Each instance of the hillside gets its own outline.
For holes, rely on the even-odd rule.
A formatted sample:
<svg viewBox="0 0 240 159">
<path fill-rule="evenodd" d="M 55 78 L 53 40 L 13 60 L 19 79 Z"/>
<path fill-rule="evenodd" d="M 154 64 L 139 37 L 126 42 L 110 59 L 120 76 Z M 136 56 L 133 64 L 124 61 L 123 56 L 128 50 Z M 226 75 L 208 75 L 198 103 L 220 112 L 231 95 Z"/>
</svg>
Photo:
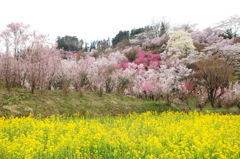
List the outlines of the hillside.
<svg viewBox="0 0 240 159">
<path fill-rule="evenodd" d="M 78 93 L 74 91 L 70 92 L 68 96 L 63 96 L 62 91 L 37 91 L 33 94 L 29 93 L 29 90 L 17 89 L 19 90 L 13 90 L 10 94 L 3 89 L 0 89 L 0 116 L 26 116 L 30 114 L 30 113 L 34 115 L 41 114 L 41 116 L 49 116 L 55 114 L 73 115 L 77 113 L 81 115 L 94 116 L 115 115 L 122 114 L 126 114 L 135 112 L 140 113 L 148 111 L 154 111 L 159 112 L 171 110 L 172 111 L 184 111 L 195 110 L 200 111 L 194 106 L 194 102 L 195 101 L 191 100 L 192 104 L 191 108 L 184 106 L 177 106 L 175 105 L 167 106 L 161 101 L 157 101 L 140 99 L 135 97 L 113 94 L 105 94 L 100 98 L 96 92 L 84 92 L 83 97 L 79 97 Z M 218 108 L 205 107 L 204 111 L 220 112 L 227 113 L 239 113 L 239 110 L 236 106 L 230 109 Z"/>
<path fill-rule="evenodd" d="M 157 101 L 149 101 L 135 98 L 135 97 L 126 96 L 111 94 L 104 94 L 103 97 L 99 97 L 96 92 L 84 92 L 83 98 L 78 96 L 80 95 L 76 92 L 70 92 L 68 96 L 63 96 L 62 91 L 43 91 L 45 92 L 38 91 L 34 94 L 29 93 L 25 90 L 12 91 L 9 95 L 5 90 L 0 90 L 0 115 L 3 116 L 13 115 L 18 116 L 27 115 L 31 113 L 35 115 L 40 114 L 44 116 L 48 116 L 54 114 L 62 114 L 69 115 L 77 113 L 85 115 L 96 116 L 110 115 L 125 114 L 135 112 L 155 111 L 159 112 L 168 109 Z"/>
</svg>

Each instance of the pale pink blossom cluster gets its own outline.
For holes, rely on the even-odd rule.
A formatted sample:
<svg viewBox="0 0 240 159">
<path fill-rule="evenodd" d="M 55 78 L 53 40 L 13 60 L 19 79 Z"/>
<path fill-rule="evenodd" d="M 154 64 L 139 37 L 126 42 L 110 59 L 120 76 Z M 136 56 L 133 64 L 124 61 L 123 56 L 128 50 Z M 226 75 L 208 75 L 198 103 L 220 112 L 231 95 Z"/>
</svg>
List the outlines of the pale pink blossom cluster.
<svg viewBox="0 0 240 159">
<path fill-rule="evenodd" d="M 57 69 L 60 61 L 60 57 L 57 50 L 53 48 L 39 46 L 37 47 L 28 48 L 28 49 L 25 53 L 21 55 L 21 57 L 16 58 L 12 55 L 8 54 L 4 54 L 0 59 L 0 66 L 1 64 L 0 71 L 2 80 L 5 82 L 6 86 L 10 88 L 19 86 L 22 87 L 30 87 L 33 93 L 35 89 L 45 89 L 50 87 L 53 81 L 54 76 Z"/>
<path fill-rule="evenodd" d="M 237 82 L 233 83 L 229 83 L 231 84 L 226 88 L 224 90 L 224 94 L 220 96 L 219 100 L 218 98 L 219 104 L 220 106 L 225 105 L 223 106 L 231 107 L 237 105 L 239 106 L 240 102 L 239 104 L 240 98 L 240 84 Z"/>
<path fill-rule="evenodd" d="M 8 54 L 5 54 L 0 57 L 0 80 L 4 82 L 5 83 L 5 87 L 9 90 L 10 90 L 10 88 L 19 83 L 20 83 L 19 72 L 20 68 L 17 66 L 19 65 L 17 60 L 15 58 Z"/>
<path fill-rule="evenodd" d="M 215 30 L 211 28 L 207 28 L 202 31 L 198 31 L 192 32 L 192 34 L 191 35 L 194 42 L 195 43 L 203 45 L 205 47 L 209 46 L 213 44 L 219 43 L 225 40 L 224 39 L 224 38 L 219 35 L 222 34 L 222 31 L 218 30 Z"/>
<path fill-rule="evenodd" d="M 167 34 L 163 34 L 161 37 L 157 37 L 152 39 L 146 39 L 144 43 L 143 42 L 143 47 L 148 48 L 156 47 L 160 47 L 164 45 L 166 42 L 167 44 L 167 42 L 169 38 Z"/>
</svg>

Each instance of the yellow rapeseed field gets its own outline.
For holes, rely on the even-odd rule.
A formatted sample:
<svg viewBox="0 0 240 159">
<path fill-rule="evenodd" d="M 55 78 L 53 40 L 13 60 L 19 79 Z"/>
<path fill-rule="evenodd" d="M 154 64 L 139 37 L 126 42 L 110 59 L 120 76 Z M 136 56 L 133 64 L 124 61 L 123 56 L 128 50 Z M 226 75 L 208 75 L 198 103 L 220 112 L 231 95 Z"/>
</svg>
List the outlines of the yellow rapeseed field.
<svg viewBox="0 0 240 159">
<path fill-rule="evenodd" d="M 204 158 L 208 159 L 217 158 L 228 158 L 240 159 L 240 115 L 222 115 L 211 113 L 205 114 L 194 112 L 188 113 L 168 112 L 159 114 L 148 112 L 141 114 L 133 114 L 125 116 L 92 118 L 76 116 L 67 118 L 58 116 L 43 119 L 30 117 L 18 118 L 0 118 L 0 159 L 25 158 L 40 158 L 44 159 L 53 158 L 57 159 L 66 158 L 107 158 L 109 159 L 120 158 L 124 159 L 145 158 L 151 159 L 156 158 L 166 158 L 181 159 L 188 158 L 192 159 L 197 158 L 201 159 Z"/>
</svg>

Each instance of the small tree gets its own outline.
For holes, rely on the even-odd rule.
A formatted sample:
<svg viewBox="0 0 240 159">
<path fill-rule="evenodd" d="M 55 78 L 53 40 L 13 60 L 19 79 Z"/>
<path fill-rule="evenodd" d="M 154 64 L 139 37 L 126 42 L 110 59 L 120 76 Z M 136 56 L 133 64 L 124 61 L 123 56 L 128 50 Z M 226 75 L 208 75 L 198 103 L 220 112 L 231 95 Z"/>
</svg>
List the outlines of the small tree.
<svg viewBox="0 0 240 159">
<path fill-rule="evenodd" d="M 218 43 L 224 43 L 222 42 L 226 41 L 223 37 L 219 36 L 222 34 L 222 31 L 215 29 L 211 28 L 207 28 L 201 31 L 195 31 L 191 33 L 191 34 L 193 41 L 194 45 L 199 52 L 203 50 L 206 47 L 208 47 L 212 45 L 216 45 Z"/>
<path fill-rule="evenodd" d="M 18 78 L 17 64 L 17 60 L 12 56 L 8 54 L 4 54 L 0 59 L 0 80 L 2 80 L 5 84 L 5 88 L 10 92 L 12 87 L 15 86 L 19 79 Z"/>
<path fill-rule="evenodd" d="M 89 67 L 95 60 L 95 58 L 89 57 L 88 57 L 84 59 L 81 59 L 75 63 L 74 67 L 71 69 L 74 69 L 73 74 L 73 80 L 72 78 L 73 85 L 78 92 L 79 90 L 79 96 L 81 97 L 83 96 L 83 92 L 82 89 L 89 84 L 88 74 L 89 70 L 90 67 Z"/>
<path fill-rule="evenodd" d="M 53 47 L 49 47 L 47 44 L 46 36 L 39 34 L 33 33 L 31 42 L 29 46 L 24 52 L 24 53 L 21 57 L 21 61 L 24 66 L 25 64 L 26 74 L 26 80 L 30 86 L 31 88 L 31 93 L 34 93 L 35 88 L 36 89 L 40 89 L 42 90 L 46 88 L 50 88 L 53 82 L 53 78 L 58 66 L 60 62 L 60 55 L 58 51 Z"/>
<path fill-rule="evenodd" d="M 226 20 L 220 22 L 216 28 L 218 28 L 224 31 L 224 34 L 223 32 L 222 37 L 230 39 L 236 37 L 240 36 L 239 35 L 240 25 L 240 17 L 238 15 L 234 15 L 236 16 L 233 16 Z"/>
<path fill-rule="evenodd" d="M 195 64 L 196 68 L 196 71 L 194 76 L 197 81 L 197 83 L 203 86 L 206 90 L 208 95 L 208 99 L 210 102 L 212 107 L 214 107 L 217 100 L 218 99 L 224 94 L 225 89 L 228 85 L 229 83 L 229 79 L 233 72 L 233 68 L 225 59 L 219 58 L 213 56 L 208 59 L 205 59 L 201 60 Z"/>
<path fill-rule="evenodd" d="M 34 90 L 38 88 L 42 90 L 46 88 L 47 88 L 51 87 L 53 80 L 54 75 L 59 63 L 60 63 L 60 59 L 55 49 L 53 49 L 45 47 L 36 47 L 38 48 L 29 49 L 25 59 L 23 61 L 27 68 L 27 73 L 26 77 L 27 81 L 30 85 L 31 89 L 31 93 L 34 93 Z"/>
<path fill-rule="evenodd" d="M 167 48 L 169 51 L 169 53 L 173 53 L 170 51 L 173 49 L 179 49 L 180 52 L 184 55 L 188 55 L 189 53 L 195 49 L 193 43 L 193 41 L 190 34 L 186 32 L 180 30 L 175 32 L 171 35 L 170 34 L 170 38 L 168 42 Z"/>
<path fill-rule="evenodd" d="M 126 44 L 129 40 L 129 35 L 130 37 L 129 32 L 130 31 L 121 31 L 112 39 L 112 43 L 113 47 L 116 47 L 118 43 L 122 42 L 126 42 Z"/>
<path fill-rule="evenodd" d="M 73 36 L 65 36 L 63 37 L 58 37 L 57 42 L 57 47 L 58 49 L 62 49 L 66 51 L 78 51 L 83 48 L 83 41 L 79 41 L 77 37 Z"/>
<path fill-rule="evenodd" d="M 6 29 L 2 32 L 1 31 L 0 37 L 4 42 L 5 50 L 6 48 L 6 53 L 10 53 L 14 55 L 16 57 L 18 57 L 18 53 L 22 50 L 26 48 L 27 42 L 29 39 L 29 35 L 28 31 L 29 25 L 26 25 L 22 23 L 12 23 L 8 24 Z"/>
</svg>

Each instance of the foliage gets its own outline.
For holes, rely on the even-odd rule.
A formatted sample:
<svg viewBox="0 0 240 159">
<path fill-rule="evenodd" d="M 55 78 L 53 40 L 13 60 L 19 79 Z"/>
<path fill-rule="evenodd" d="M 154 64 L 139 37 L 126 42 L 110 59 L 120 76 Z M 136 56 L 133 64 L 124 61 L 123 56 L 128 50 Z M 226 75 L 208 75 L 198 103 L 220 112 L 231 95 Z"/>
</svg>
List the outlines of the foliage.
<svg viewBox="0 0 240 159">
<path fill-rule="evenodd" d="M 125 51 L 125 55 L 128 59 L 128 61 L 133 62 L 136 58 L 136 56 L 138 52 L 138 50 L 133 48 L 134 49 L 127 49 L 129 50 Z"/>
<path fill-rule="evenodd" d="M 140 33 L 144 32 L 144 28 L 139 28 L 137 29 L 132 29 L 130 32 L 130 37 L 132 37 L 136 35 L 136 34 L 140 34 Z"/>
<path fill-rule="evenodd" d="M 62 37 L 58 37 L 57 40 L 57 47 L 58 49 L 62 49 L 66 51 L 78 51 L 82 49 L 83 49 L 83 44 L 84 44 L 83 40 L 78 40 L 78 38 L 74 36 L 66 36 Z"/>
<path fill-rule="evenodd" d="M 129 39 L 129 35 L 130 37 L 129 32 L 130 31 L 120 31 L 112 40 L 112 46 L 115 47 L 116 47 L 118 43 L 125 41 L 128 41 Z"/>
<path fill-rule="evenodd" d="M 108 47 L 109 49 L 111 45 L 110 42 L 111 42 L 110 39 L 102 39 L 104 40 L 100 40 L 92 41 L 90 45 L 90 51 L 93 49 L 95 49 L 103 51 L 107 49 Z"/>
<path fill-rule="evenodd" d="M 168 34 L 170 27 L 169 23 L 165 21 L 162 21 L 160 24 L 159 33 L 158 37 L 160 37 L 164 35 L 164 34 Z"/>
</svg>

